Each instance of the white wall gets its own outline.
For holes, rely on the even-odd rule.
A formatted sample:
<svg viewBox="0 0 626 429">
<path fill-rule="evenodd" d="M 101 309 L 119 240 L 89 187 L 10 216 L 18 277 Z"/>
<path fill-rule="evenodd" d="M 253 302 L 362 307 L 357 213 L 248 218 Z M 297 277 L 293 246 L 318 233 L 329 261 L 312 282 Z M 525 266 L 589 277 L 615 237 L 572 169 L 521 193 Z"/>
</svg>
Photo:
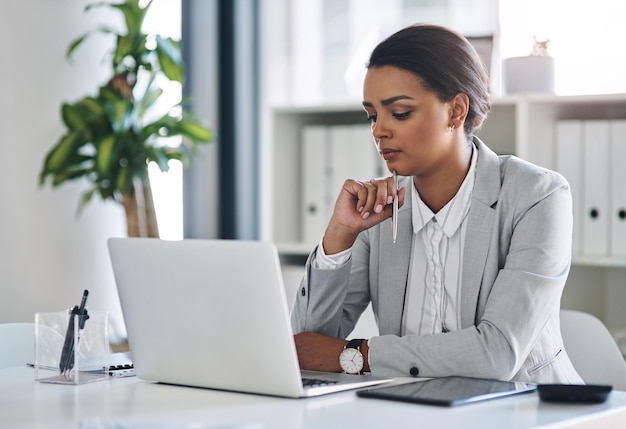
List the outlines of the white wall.
<svg viewBox="0 0 626 429">
<path fill-rule="evenodd" d="M 49 186 L 38 187 L 38 176 L 46 153 L 63 133 L 59 112 L 62 101 L 72 101 L 95 92 L 97 86 L 108 78 L 108 70 L 101 60 L 103 52 L 110 46 L 110 41 L 102 37 L 95 37 L 77 51 L 71 65 L 65 59 L 65 50 L 71 41 L 94 27 L 109 8 L 102 8 L 84 14 L 83 7 L 91 2 L 76 0 L 3 0 L 0 6 L 0 36 L 2 52 L 0 75 L 0 143 L 3 164 L 0 172 L 0 322 L 32 321 L 36 311 L 58 311 L 78 304 L 84 288 L 90 289 L 89 308 L 109 311 L 112 319 L 112 340 L 121 328 L 121 315 L 106 247 L 107 237 L 125 235 L 124 212 L 117 204 L 95 201 L 86 208 L 80 217 L 76 217 L 77 203 L 86 183 L 73 183 L 54 190 Z"/>
</svg>

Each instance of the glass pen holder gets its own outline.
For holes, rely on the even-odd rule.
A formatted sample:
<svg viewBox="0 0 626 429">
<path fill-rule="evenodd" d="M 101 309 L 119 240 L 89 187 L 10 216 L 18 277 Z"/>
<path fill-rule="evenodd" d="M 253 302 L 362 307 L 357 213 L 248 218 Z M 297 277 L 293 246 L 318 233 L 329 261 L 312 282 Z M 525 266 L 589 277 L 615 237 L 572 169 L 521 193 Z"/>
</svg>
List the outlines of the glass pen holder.
<svg viewBox="0 0 626 429">
<path fill-rule="evenodd" d="M 71 310 L 56 312 L 39 312 L 35 314 L 35 349 L 34 372 L 36 381 L 48 383 L 76 385 L 109 379 L 109 358 L 108 313 L 101 311 L 88 311 L 88 317 L 77 314 L 72 314 Z"/>
</svg>

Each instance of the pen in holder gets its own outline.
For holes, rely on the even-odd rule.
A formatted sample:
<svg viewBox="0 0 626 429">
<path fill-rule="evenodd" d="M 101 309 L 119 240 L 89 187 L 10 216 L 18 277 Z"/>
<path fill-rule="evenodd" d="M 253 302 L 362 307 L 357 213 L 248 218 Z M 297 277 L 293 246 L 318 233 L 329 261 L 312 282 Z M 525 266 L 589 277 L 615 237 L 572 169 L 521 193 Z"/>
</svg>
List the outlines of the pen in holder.
<svg viewBox="0 0 626 429">
<path fill-rule="evenodd" d="M 394 245 L 397 239 L 398 219 L 398 208 L 399 204 L 398 199 L 398 181 L 397 172 L 395 169 L 393 172 L 393 178 L 394 186 L 393 195 L 392 218 L 392 238 Z"/>
<path fill-rule="evenodd" d="M 88 290 L 85 290 L 81 302 L 80 307 L 76 306 L 71 310 L 60 361 L 59 366 L 60 374 L 65 376 L 69 375 L 74 366 L 75 358 L 75 350 L 79 344 L 81 333 L 83 332 L 86 322 L 89 317 L 86 307 L 86 302 L 88 295 Z"/>
<path fill-rule="evenodd" d="M 87 311 L 86 302 L 89 291 L 85 291 L 80 306 L 75 306 L 71 309 L 62 312 L 36 313 L 35 318 L 35 380 L 42 382 L 61 384 L 82 384 L 109 378 L 109 371 L 108 313 L 100 311 Z"/>
</svg>

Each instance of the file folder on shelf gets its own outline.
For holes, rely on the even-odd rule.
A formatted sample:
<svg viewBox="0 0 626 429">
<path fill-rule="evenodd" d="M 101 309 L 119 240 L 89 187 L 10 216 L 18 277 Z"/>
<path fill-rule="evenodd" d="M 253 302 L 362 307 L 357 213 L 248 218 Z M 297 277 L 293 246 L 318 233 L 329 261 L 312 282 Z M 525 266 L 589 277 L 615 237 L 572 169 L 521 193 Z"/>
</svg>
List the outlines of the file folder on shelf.
<svg viewBox="0 0 626 429">
<path fill-rule="evenodd" d="M 611 189 L 612 193 L 611 198 L 610 223 L 610 256 L 616 258 L 626 258 L 626 120 L 614 120 L 611 124 Z"/>
<path fill-rule="evenodd" d="M 305 126 L 302 131 L 301 155 L 301 176 L 302 196 L 300 213 L 302 221 L 301 226 L 302 241 L 311 246 L 320 240 L 329 217 L 326 187 L 327 177 L 326 161 L 327 157 L 327 126 Z"/>
<path fill-rule="evenodd" d="M 556 170 L 561 173 L 569 183 L 572 195 L 573 211 L 573 223 L 572 252 L 573 256 L 580 256 L 582 253 L 582 226 L 584 217 L 583 206 L 583 143 L 582 139 L 583 135 L 583 122 L 579 120 L 562 120 L 557 122 L 556 127 Z"/>
<path fill-rule="evenodd" d="M 584 189 L 583 248 L 583 255 L 593 257 L 608 257 L 609 221 L 609 190 L 610 182 L 609 169 L 610 161 L 609 157 L 610 145 L 610 122 L 606 120 L 586 120 L 583 125 L 584 167 Z"/>
</svg>

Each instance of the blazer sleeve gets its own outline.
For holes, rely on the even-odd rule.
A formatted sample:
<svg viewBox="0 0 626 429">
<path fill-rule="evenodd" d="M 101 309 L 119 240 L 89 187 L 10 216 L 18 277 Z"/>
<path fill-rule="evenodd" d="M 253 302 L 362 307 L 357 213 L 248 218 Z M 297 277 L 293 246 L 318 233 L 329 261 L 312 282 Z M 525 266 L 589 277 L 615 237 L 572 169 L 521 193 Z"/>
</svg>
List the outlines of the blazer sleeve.
<svg viewBox="0 0 626 429">
<path fill-rule="evenodd" d="M 361 233 L 355 246 L 350 259 L 343 265 L 335 269 L 320 269 L 314 268 L 313 263 L 317 248 L 310 254 L 305 267 L 305 274 L 301 282 L 292 308 L 291 319 L 294 333 L 309 331 L 342 338 L 346 338 L 353 330 L 360 316 L 370 302 L 367 270 L 361 260 L 366 257 L 361 249 L 365 241 L 362 236 L 366 233 Z M 360 260 L 353 264 L 354 259 Z"/>
</svg>

